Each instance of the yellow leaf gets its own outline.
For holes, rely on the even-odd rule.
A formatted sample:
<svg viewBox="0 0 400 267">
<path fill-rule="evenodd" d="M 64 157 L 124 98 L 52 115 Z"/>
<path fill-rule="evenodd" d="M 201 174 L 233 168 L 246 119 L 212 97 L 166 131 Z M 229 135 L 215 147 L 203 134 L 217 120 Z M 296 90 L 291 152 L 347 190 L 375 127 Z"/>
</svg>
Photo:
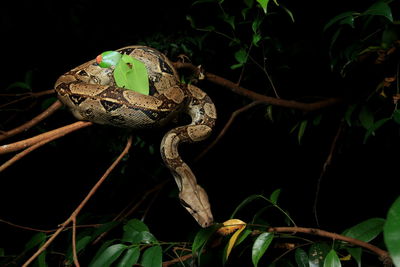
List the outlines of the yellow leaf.
<svg viewBox="0 0 400 267">
<path fill-rule="evenodd" d="M 238 219 L 231 219 L 224 222 L 222 227 L 217 230 L 217 233 L 225 236 L 232 233 L 237 230 L 246 226 L 246 223 Z"/>
<path fill-rule="evenodd" d="M 240 234 L 245 228 L 246 224 L 245 224 L 233 234 L 228 243 L 228 246 L 226 252 L 226 256 L 225 260 L 227 260 L 233 247 L 235 244 L 237 239 Z"/>
<path fill-rule="evenodd" d="M 351 260 L 351 254 L 347 254 L 349 255 L 340 258 L 341 261 L 347 261 Z"/>
<path fill-rule="evenodd" d="M 218 232 L 217 233 L 221 235 L 227 235 L 232 233 L 235 232 L 229 240 L 225 256 L 225 260 L 227 260 L 235 244 L 237 239 L 242 231 L 246 228 L 246 223 L 238 219 L 231 219 L 224 222 L 222 227 L 216 231 Z"/>
</svg>

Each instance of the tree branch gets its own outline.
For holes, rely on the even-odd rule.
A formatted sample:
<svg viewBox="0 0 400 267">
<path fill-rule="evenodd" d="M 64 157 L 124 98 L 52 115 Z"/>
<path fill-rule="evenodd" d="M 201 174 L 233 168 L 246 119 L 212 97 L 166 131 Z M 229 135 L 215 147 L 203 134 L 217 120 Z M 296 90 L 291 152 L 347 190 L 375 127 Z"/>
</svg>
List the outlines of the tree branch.
<svg viewBox="0 0 400 267">
<path fill-rule="evenodd" d="M 272 97 L 261 94 L 255 92 L 240 86 L 233 82 L 217 75 L 211 73 L 205 72 L 203 74 L 199 68 L 190 63 L 180 62 L 174 62 L 173 65 L 178 69 L 188 69 L 198 76 L 204 75 L 204 79 L 208 81 L 226 88 L 237 94 L 244 96 L 251 99 L 255 101 L 260 101 L 271 105 L 295 109 L 307 112 L 318 110 L 324 108 L 342 103 L 344 100 L 337 98 L 327 98 L 323 100 L 311 103 L 305 103 L 292 100 L 288 100 L 279 98 Z"/>
<path fill-rule="evenodd" d="M 86 204 L 92 197 L 111 172 L 128 152 L 132 144 L 132 136 L 130 136 L 128 140 L 124 149 L 115 161 L 111 165 L 106 171 L 103 175 L 92 188 L 86 196 L 72 213 L 68 219 L 63 223 L 60 226 L 56 232 L 36 251 L 21 267 L 27 267 L 31 263 L 45 250 L 66 227 L 69 223 L 73 222 L 73 231 L 76 231 L 76 226 L 75 224 L 76 218 L 80 212 Z M 74 254 L 74 263 L 78 263 L 76 256 L 76 251 L 72 254 Z"/>
<path fill-rule="evenodd" d="M 37 124 L 52 114 L 57 110 L 64 105 L 58 100 L 57 100 L 48 108 L 43 112 L 29 121 L 11 130 L 4 132 L 0 133 L 0 141 L 6 139 L 29 129 L 33 126 Z"/>
<path fill-rule="evenodd" d="M 356 239 L 342 235 L 314 228 L 309 228 L 299 227 L 271 227 L 267 228 L 266 232 L 283 233 L 302 233 L 314 235 L 332 239 L 333 240 L 340 240 L 369 250 L 374 253 L 378 255 L 380 260 L 383 262 L 384 266 L 391 266 L 392 261 L 388 252 L 377 247 L 369 243 Z M 178 262 L 186 260 L 194 257 L 194 254 L 189 254 L 164 262 L 162 266 L 166 267 Z M 258 235 L 262 232 L 258 230 L 254 230 L 251 235 Z M 213 244 L 221 244 L 218 242 Z"/>
<path fill-rule="evenodd" d="M 79 121 L 74 123 L 49 131 L 27 139 L 13 143 L 0 146 L 0 154 L 4 154 L 17 151 L 29 147 L 38 143 L 45 140 L 52 138 L 58 138 L 65 135 L 82 128 L 89 126 L 93 124 L 92 122 L 83 121 Z"/>
<path fill-rule="evenodd" d="M 388 252 L 377 247 L 369 243 L 356 239 L 342 235 L 314 228 L 294 227 L 271 227 L 266 230 L 269 232 L 276 232 L 280 233 L 285 232 L 297 233 L 298 232 L 303 233 L 325 237 L 335 240 L 339 240 L 347 242 L 369 250 L 373 252 L 378 255 L 381 261 L 383 261 L 385 265 L 392 261 L 391 260 Z"/>
</svg>

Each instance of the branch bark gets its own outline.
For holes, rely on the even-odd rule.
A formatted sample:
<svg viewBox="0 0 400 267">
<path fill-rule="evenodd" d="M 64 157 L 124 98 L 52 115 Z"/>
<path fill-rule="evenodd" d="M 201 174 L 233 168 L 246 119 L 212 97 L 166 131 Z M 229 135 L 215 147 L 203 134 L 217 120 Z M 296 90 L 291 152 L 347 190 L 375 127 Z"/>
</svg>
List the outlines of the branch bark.
<svg viewBox="0 0 400 267">
<path fill-rule="evenodd" d="M 13 143 L 0 146 L 0 154 L 4 154 L 21 150 L 34 145 L 45 140 L 58 138 L 72 132 L 85 127 L 89 126 L 93 124 L 92 122 L 83 121 L 79 121 L 56 129 L 55 129 L 24 140 Z"/>
<path fill-rule="evenodd" d="M 286 232 L 297 233 L 297 232 L 315 235 L 329 238 L 335 240 L 339 240 L 347 242 L 369 250 L 373 252 L 379 256 L 380 260 L 384 262 L 385 265 L 390 264 L 391 260 L 388 252 L 377 247 L 369 243 L 356 239 L 338 234 L 319 229 L 314 228 L 294 227 L 271 227 L 266 230 L 269 232 L 280 232 L 278 233 Z"/>
<path fill-rule="evenodd" d="M 377 247 L 369 243 L 356 239 L 338 234 L 319 229 L 314 228 L 296 227 L 271 227 L 267 228 L 266 232 L 281 233 L 291 233 L 295 234 L 298 233 L 302 233 L 314 235 L 332 239 L 333 240 L 340 240 L 369 250 L 379 256 L 379 259 L 383 262 L 384 266 L 391 266 L 392 261 L 388 252 Z M 188 254 L 181 257 L 167 261 L 163 263 L 163 267 L 169 266 L 177 262 L 183 261 L 194 257 L 194 254 Z M 258 235 L 262 232 L 256 230 L 251 234 Z"/>
<path fill-rule="evenodd" d="M 174 62 L 173 65 L 178 69 L 188 69 L 198 76 L 204 75 L 204 79 L 208 81 L 226 88 L 237 94 L 244 96 L 251 99 L 255 101 L 260 101 L 271 105 L 295 109 L 307 112 L 313 111 L 332 106 L 337 105 L 343 102 L 343 100 L 338 98 L 326 98 L 320 101 L 309 103 L 300 102 L 296 101 L 272 97 L 261 94 L 255 92 L 245 88 L 229 80 L 215 74 L 207 72 L 202 73 L 200 69 L 196 66 L 190 63 L 182 62 Z"/>
<path fill-rule="evenodd" d="M 0 141 L 6 139 L 29 129 L 33 126 L 37 124 L 46 118 L 51 115 L 63 105 L 59 100 L 57 100 L 48 108 L 43 112 L 29 121 L 11 130 L 4 132 L 0 133 Z"/>
</svg>

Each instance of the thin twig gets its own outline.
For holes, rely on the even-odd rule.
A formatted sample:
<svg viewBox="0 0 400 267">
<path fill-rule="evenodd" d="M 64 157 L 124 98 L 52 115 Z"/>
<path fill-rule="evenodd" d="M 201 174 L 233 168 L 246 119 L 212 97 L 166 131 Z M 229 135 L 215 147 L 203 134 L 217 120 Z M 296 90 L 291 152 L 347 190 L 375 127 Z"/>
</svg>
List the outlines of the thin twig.
<svg viewBox="0 0 400 267">
<path fill-rule="evenodd" d="M 33 93 L 33 92 L 17 94 L 0 94 L 1 97 L 7 96 L 20 97 L 20 98 L 13 100 L 4 104 L 2 104 L 1 103 L 0 108 L 3 108 L 10 105 L 15 104 L 22 101 L 26 99 L 33 98 L 37 98 L 41 96 L 50 94 L 54 94 L 55 90 L 53 89 L 49 89 L 51 90 L 47 90 Z"/>
<path fill-rule="evenodd" d="M 264 104 L 264 102 L 259 101 L 255 101 L 241 108 L 234 111 L 225 125 L 218 135 L 213 141 L 210 145 L 209 145 L 196 157 L 194 161 L 197 161 L 201 159 L 208 151 L 214 147 L 225 134 L 234 121 L 238 115 L 257 105 L 262 104 Z"/>
<path fill-rule="evenodd" d="M 317 184 L 314 201 L 313 206 L 313 211 L 316 224 L 319 228 L 319 223 L 317 210 L 317 206 L 320 192 L 320 188 L 322 180 L 322 179 L 325 175 L 328 167 L 331 165 L 333 156 L 336 150 L 340 136 L 341 136 L 345 126 L 345 122 L 342 120 L 340 123 L 333 141 L 332 142 L 329 153 L 325 161 L 319 177 L 317 183 Z"/>
<path fill-rule="evenodd" d="M 86 196 L 65 222 L 61 224 L 59 229 L 35 252 L 21 267 L 26 267 L 36 259 L 54 240 L 66 227 L 70 223 L 75 220 L 77 216 L 82 209 L 95 193 L 111 172 L 128 152 L 131 146 L 132 142 L 132 136 L 130 136 L 124 149 L 115 161 L 111 165 L 106 171 L 103 175 L 92 188 Z"/>
<path fill-rule="evenodd" d="M 41 229 L 25 226 L 19 225 L 3 219 L 0 219 L 0 222 L 8 225 L 13 227 L 29 231 L 39 232 L 48 233 L 53 233 L 57 231 L 59 229 Z M 86 224 L 84 225 L 77 225 L 76 228 L 97 228 L 103 225 L 101 224 Z M 66 227 L 65 230 L 72 228 L 73 227 Z"/>
<path fill-rule="evenodd" d="M 72 219 L 72 242 L 73 260 L 76 267 L 80 267 L 80 266 L 77 253 L 76 246 L 76 217 L 75 215 Z"/>
<path fill-rule="evenodd" d="M 140 207 L 151 193 L 160 191 L 162 188 L 170 180 L 165 180 L 149 190 L 146 191 L 142 196 L 142 198 L 138 201 L 133 201 L 126 206 L 112 221 L 114 222 L 115 221 L 119 222 L 130 216 L 138 207 Z M 92 243 L 94 245 L 96 244 L 108 234 L 108 230 L 104 232 L 95 239 Z M 134 203 L 133 207 L 131 207 L 133 203 Z"/>
<path fill-rule="evenodd" d="M 33 126 L 37 124 L 52 114 L 57 110 L 64 105 L 58 100 L 53 103 L 53 104 L 40 114 L 29 121 L 11 130 L 4 132 L 0 133 L 0 141 L 1 141 L 8 138 L 20 133 L 26 131 Z"/>
</svg>

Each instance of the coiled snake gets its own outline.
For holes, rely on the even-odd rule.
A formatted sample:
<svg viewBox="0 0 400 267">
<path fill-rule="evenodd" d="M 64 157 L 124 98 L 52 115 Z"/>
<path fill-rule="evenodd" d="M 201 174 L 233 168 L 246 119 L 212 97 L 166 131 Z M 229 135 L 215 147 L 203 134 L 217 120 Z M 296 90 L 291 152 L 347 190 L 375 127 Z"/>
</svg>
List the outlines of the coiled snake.
<svg viewBox="0 0 400 267">
<path fill-rule="evenodd" d="M 160 151 L 165 164 L 170 170 L 174 177 L 179 189 L 179 197 L 183 205 L 203 228 L 213 224 L 213 219 L 207 194 L 203 188 L 197 184 L 195 176 L 189 167 L 181 158 L 178 152 L 178 144 L 185 142 L 195 142 L 203 140 L 209 136 L 215 123 L 216 117 L 216 109 L 208 95 L 193 85 L 186 85 L 179 82 L 179 77 L 176 70 L 166 56 L 153 48 L 142 46 L 129 46 L 116 50 L 122 54 L 126 54 L 143 62 L 148 72 L 150 95 L 142 94 L 116 86 L 112 68 L 101 68 L 94 59 L 79 66 L 64 74 L 56 81 L 55 88 L 59 98 L 70 110 L 77 119 L 91 121 L 96 123 L 128 128 L 153 128 L 163 126 L 179 113 L 187 113 L 193 119 L 189 125 L 181 126 L 168 131 L 162 139 Z"/>
</svg>

